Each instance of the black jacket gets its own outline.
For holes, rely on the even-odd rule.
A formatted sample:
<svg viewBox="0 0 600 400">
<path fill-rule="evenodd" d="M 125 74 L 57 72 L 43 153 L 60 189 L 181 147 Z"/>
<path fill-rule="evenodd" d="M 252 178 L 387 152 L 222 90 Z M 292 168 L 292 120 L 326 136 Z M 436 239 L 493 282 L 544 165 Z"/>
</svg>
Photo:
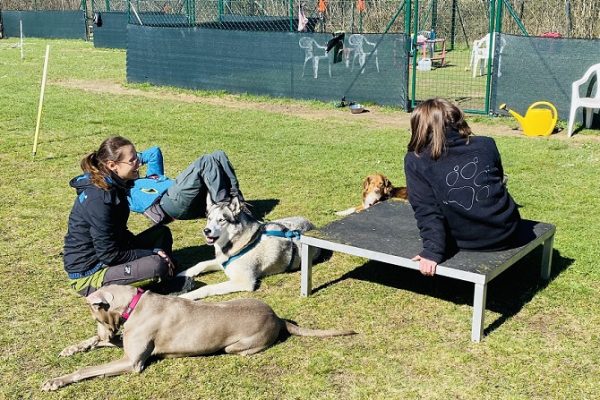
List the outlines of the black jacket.
<svg viewBox="0 0 600 400">
<path fill-rule="evenodd" d="M 404 162 L 409 200 L 414 211 L 423 244 L 421 256 L 439 263 L 447 257 L 450 247 L 478 250 L 492 250 L 506 247 L 517 227 L 520 217 L 516 204 L 509 194 L 503 182 L 504 173 L 499 152 L 493 139 L 487 137 L 471 136 L 468 143 L 466 138 L 461 138 L 458 132 L 450 132 L 447 136 L 447 147 L 445 152 L 439 159 L 434 161 L 427 150 L 417 155 L 413 152 L 407 153 Z"/>
<path fill-rule="evenodd" d="M 84 174 L 72 179 L 70 184 L 78 193 L 69 217 L 68 231 L 65 237 L 63 257 L 65 269 L 71 278 L 90 275 L 101 267 L 120 264 L 153 254 L 153 250 L 139 249 L 133 248 L 134 236 L 127 228 L 127 223 L 130 211 L 127 199 L 128 186 L 116 176 L 107 177 L 107 182 L 110 186 L 108 191 L 93 185 L 88 175 Z"/>
</svg>

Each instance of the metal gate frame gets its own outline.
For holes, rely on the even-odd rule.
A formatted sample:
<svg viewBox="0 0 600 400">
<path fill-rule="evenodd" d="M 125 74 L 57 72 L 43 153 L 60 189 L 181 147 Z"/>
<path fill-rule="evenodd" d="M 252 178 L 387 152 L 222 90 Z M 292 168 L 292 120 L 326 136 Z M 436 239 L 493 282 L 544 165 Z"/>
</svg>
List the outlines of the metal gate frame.
<svg viewBox="0 0 600 400">
<path fill-rule="evenodd" d="M 490 43 L 487 64 L 484 105 L 483 109 L 468 109 L 462 110 L 468 113 L 475 114 L 489 114 L 492 101 L 495 94 L 493 88 L 493 76 L 495 65 L 497 65 L 498 54 L 493 54 L 494 43 L 498 36 L 502 31 L 502 20 L 504 7 L 506 8 L 521 30 L 524 35 L 528 36 L 527 31 L 508 0 L 490 0 L 488 5 L 489 15 L 489 27 L 488 32 L 490 36 Z M 417 42 L 417 35 L 419 30 L 419 0 L 406 0 L 406 9 L 413 11 L 406 13 L 408 21 L 405 22 L 406 32 L 412 33 L 412 38 L 408 52 L 416 55 L 412 59 L 412 71 L 408 71 L 410 90 L 408 109 L 411 110 L 418 104 L 418 90 L 416 69 L 417 65 L 417 60 L 416 53 L 418 49 Z M 433 4 L 432 7 L 434 15 L 437 10 L 437 0 L 432 0 Z M 454 39 L 451 43 L 450 51 L 454 50 Z M 457 0 L 453 0 L 453 10 L 455 7 Z M 452 32 L 454 32 L 454 23 L 453 21 Z"/>
</svg>

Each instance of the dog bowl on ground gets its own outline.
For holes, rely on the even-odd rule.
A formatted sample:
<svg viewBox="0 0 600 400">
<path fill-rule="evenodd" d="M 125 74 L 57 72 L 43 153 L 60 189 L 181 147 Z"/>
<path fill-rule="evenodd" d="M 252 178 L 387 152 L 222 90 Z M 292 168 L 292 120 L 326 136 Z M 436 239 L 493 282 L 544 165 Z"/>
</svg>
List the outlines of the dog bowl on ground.
<svg viewBox="0 0 600 400">
<path fill-rule="evenodd" d="M 364 111 L 364 107 L 360 104 L 354 104 L 349 106 L 350 110 L 352 114 L 359 114 L 363 112 Z"/>
</svg>

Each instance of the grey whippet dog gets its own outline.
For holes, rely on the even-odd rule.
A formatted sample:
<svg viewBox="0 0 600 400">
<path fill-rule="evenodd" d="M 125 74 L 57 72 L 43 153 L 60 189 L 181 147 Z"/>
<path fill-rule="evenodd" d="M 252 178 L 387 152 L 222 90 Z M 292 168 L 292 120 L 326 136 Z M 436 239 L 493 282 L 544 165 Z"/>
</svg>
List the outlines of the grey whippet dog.
<svg viewBox="0 0 600 400">
<path fill-rule="evenodd" d="M 88 378 L 120 375 L 129 372 L 141 372 L 148 358 L 152 356 L 167 358 L 212 354 L 221 350 L 230 354 L 250 355 L 261 351 L 272 345 L 283 332 L 300 336 L 329 337 L 356 334 L 348 330 L 317 330 L 302 328 L 291 322 L 278 317 L 266 303 L 252 299 L 242 299 L 216 303 L 196 302 L 172 296 L 164 296 L 130 286 L 111 285 L 101 288 L 86 298 L 94 318 L 98 323 L 97 335 L 65 349 L 59 355 L 67 356 L 101 347 L 122 346 L 125 354 L 122 359 L 101 365 L 83 368 L 73 373 L 51 379 L 43 384 L 42 390 L 51 391 Z M 117 335 L 122 328 L 122 344 Z"/>
</svg>

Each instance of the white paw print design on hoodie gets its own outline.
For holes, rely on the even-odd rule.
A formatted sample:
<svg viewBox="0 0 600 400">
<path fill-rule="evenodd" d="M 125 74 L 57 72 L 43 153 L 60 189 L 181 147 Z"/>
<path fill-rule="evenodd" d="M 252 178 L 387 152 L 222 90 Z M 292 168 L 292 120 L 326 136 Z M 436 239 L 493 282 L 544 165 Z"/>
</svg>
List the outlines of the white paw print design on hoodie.
<svg viewBox="0 0 600 400">
<path fill-rule="evenodd" d="M 446 195 L 446 200 L 442 203 L 447 204 L 455 203 L 467 211 L 472 209 L 475 203 L 483 200 L 489 197 L 490 193 L 489 185 L 484 184 L 488 181 L 487 176 L 489 172 L 489 164 L 481 171 L 479 171 L 478 158 L 474 156 L 473 160 L 467 163 L 463 166 L 455 165 L 452 170 L 446 176 L 446 183 L 449 189 Z"/>
</svg>

